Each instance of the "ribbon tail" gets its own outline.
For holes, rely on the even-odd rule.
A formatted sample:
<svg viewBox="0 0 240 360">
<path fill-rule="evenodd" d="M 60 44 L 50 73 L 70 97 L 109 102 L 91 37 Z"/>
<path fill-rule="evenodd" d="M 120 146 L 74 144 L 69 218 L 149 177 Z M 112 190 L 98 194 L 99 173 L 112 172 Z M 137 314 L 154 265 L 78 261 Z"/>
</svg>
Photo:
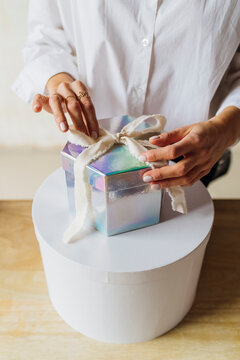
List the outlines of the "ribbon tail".
<svg viewBox="0 0 240 360">
<path fill-rule="evenodd" d="M 93 229 L 92 218 L 91 193 L 91 188 L 87 181 L 87 170 L 86 166 L 90 163 L 98 158 L 108 151 L 114 144 L 114 139 L 110 136 L 105 136 L 98 142 L 90 146 L 85 150 L 75 159 L 74 168 L 74 175 L 75 179 L 74 190 L 75 201 L 76 215 L 73 221 L 64 233 L 63 238 L 64 243 L 70 243 L 83 238 L 85 236 Z"/>
<path fill-rule="evenodd" d="M 169 195 L 171 199 L 171 203 L 172 207 L 173 210 L 183 214 L 186 214 L 187 212 L 187 207 L 186 200 L 185 196 L 184 191 L 181 186 L 175 186 L 171 187 L 166 189 L 166 190 Z"/>
<path fill-rule="evenodd" d="M 90 232 L 91 228 L 91 224 L 90 219 L 91 221 L 90 198 L 90 192 L 89 185 L 85 182 L 84 178 L 86 177 L 86 170 L 85 166 L 82 166 L 80 156 L 75 160 L 74 169 L 74 178 L 75 176 L 74 193 L 75 199 L 76 215 L 73 221 L 64 233 L 63 238 L 64 243 L 70 243 L 82 238 L 88 233 Z"/>
<path fill-rule="evenodd" d="M 185 214 L 187 213 L 187 208 L 185 196 L 184 191 L 181 186 L 173 186 L 175 187 L 167 188 L 166 190 L 169 195 L 171 199 L 172 210 Z M 125 145 L 127 145 L 130 153 L 134 156 L 138 158 L 139 155 L 143 152 L 147 150 L 145 146 L 143 145 L 149 145 L 144 141 L 138 140 L 131 138 L 124 137 L 124 141 Z M 163 161 L 153 162 L 144 162 L 153 169 L 162 167 L 168 165 L 168 161 L 164 160 Z"/>
</svg>

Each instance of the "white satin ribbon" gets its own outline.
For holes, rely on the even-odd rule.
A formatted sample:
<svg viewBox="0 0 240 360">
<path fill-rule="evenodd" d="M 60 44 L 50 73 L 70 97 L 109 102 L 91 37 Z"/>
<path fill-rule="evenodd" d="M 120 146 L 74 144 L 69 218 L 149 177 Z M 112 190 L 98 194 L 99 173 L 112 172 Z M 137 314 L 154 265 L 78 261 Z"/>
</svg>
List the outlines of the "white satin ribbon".
<svg viewBox="0 0 240 360">
<path fill-rule="evenodd" d="M 138 137 L 152 133 L 158 133 L 162 131 L 166 123 L 166 119 L 162 116 L 158 114 L 145 116 L 144 115 L 137 118 L 122 128 L 119 133 L 113 134 L 100 127 L 100 137 L 96 140 L 78 131 L 71 127 L 69 131 L 68 138 L 70 142 L 86 148 L 75 160 L 74 165 L 74 171 L 75 183 L 74 190 L 76 215 L 73 221 L 64 233 L 63 239 L 65 243 L 73 242 L 82 238 L 90 231 L 93 223 L 93 218 L 91 206 L 91 187 L 88 183 L 86 167 L 88 164 L 96 160 L 103 155 L 115 144 L 122 144 L 127 146 L 129 151 L 134 157 L 138 158 L 141 153 L 151 148 L 158 148 L 146 140 L 136 139 Z M 167 189 L 167 191 L 171 198 L 173 210 L 183 213 L 187 212 L 186 202 L 184 192 L 180 186 L 175 186 Z M 155 120 L 155 124 L 142 130 L 136 130 L 139 125 L 150 118 Z M 165 166 L 169 162 L 164 160 L 156 162 L 145 163 L 152 168 Z"/>
</svg>

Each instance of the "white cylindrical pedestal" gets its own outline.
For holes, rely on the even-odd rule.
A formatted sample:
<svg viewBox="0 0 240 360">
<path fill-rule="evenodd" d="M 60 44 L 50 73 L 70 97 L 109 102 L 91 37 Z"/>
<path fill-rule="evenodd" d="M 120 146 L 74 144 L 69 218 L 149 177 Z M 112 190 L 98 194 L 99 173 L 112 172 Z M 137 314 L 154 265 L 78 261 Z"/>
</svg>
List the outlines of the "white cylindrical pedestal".
<svg viewBox="0 0 240 360">
<path fill-rule="evenodd" d="M 34 199 L 33 208 L 33 218 L 36 235 L 39 242 L 51 301 L 59 314 L 68 324 L 81 333 L 101 341 L 119 343 L 129 343 L 147 341 L 164 333 L 180 322 L 189 310 L 193 302 L 206 246 L 209 238 L 213 221 L 213 204 L 205 187 L 199 182 L 190 188 L 185 188 L 189 213 L 184 216 L 171 211 L 170 201 L 166 195 L 162 211 L 160 224 L 110 237 L 105 236 L 99 232 L 95 232 L 87 236 L 84 240 L 71 244 L 63 244 L 62 235 L 69 223 L 68 208 L 64 174 L 60 168 L 47 178 L 38 191 Z"/>
</svg>

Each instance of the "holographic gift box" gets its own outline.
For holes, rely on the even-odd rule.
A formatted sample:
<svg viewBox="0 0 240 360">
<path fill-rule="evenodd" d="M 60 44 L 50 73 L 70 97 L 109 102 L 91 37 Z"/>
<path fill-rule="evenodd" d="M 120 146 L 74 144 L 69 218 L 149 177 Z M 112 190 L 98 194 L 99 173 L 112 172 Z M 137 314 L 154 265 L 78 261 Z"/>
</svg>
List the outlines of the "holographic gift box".
<svg viewBox="0 0 240 360">
<path fill-rule="evenodd" d="M 160 213 L 162 198 L 162 190 L 152 190 L 149 184 L 143 182 L 142 177 L 148 167 L 130 154 L 127 147 L 123 145 L 114 145 L 107 153 L 97 160 L 87 166 L 88 174 L 88 182 L 91 186 L 92 191 L 91 198 L 95 225 L 98 230 L 108 236 L 140 228 L 158 223 L 160 218 Z M 70 213 L 74 216 L 75 212 L 74 187 L 74 171 L 73 166 L 76 158 L 84 149 L 83 147 L 67 142 L 62 152 L 62 166 L 65 171 Z M 113 133 L 117 133 L 134 118 L 126 116 L 100 120 L 100 126 Z M 149 125 L 145 123 L 139 126 L 139 131 Z"/>
</svg>

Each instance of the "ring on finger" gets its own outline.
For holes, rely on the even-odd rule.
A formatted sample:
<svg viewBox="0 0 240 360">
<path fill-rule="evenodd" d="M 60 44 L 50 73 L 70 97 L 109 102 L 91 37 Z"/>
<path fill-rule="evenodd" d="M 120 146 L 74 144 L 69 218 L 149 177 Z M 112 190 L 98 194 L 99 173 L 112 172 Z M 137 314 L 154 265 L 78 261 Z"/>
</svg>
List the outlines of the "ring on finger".
<svg viewBox="0 0 240 360">
<path fill-rule="evenodd" d="M 72 97 L 72 98 L 76 99 L 76 96 L 74 95 L 68 95 L 65 99 L 66 102 L 67 100 L 67 99 Z"/>
<path fill-rule="evenodd" d="M 53 93 L 53 94 L 50 95 L 52 96 L 56 96 L 61 100 L 62 100 L 62 96 L 61 95 L 57 93 Z"/>
<path fill-rule="evenodd" d="M 78 98 L 80 101 L 82 97 L 85 97 L 90 98 L 89 92 L 87 91 L 81 92 L 83 91 L 79 91 Z"/>
</svg>

